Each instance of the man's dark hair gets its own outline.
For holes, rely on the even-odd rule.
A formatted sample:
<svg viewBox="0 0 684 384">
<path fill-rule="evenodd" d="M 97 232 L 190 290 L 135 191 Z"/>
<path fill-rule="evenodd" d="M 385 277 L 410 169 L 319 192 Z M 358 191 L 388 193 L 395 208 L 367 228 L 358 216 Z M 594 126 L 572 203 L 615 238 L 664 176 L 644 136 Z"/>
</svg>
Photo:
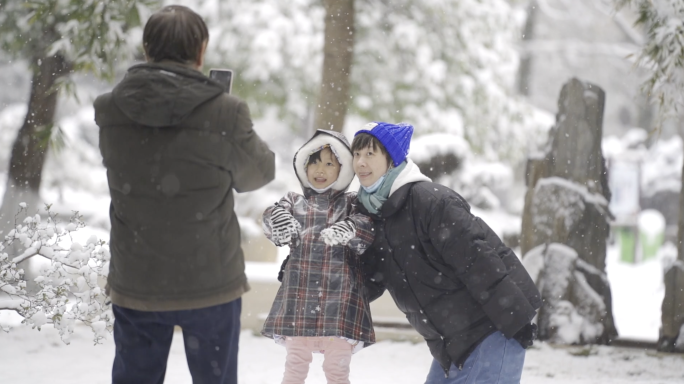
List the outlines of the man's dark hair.
<svg viewBox="0 0 684 384">
<path fill-rule="evenodd" d="M 381 142 L 374 136 L 370 134 L 366 133 L 360 133 L 354 137 L 351 145 L 351 149 L 352 153 L 363 149 L 369 147 L 373 150 L 378 150 L 385 155 L 387 160 L 388 164 L 393 165 L 393 161 L 389 153 Z"/>
<path fill-rule="evenodd" d="M 153 62 L 159 62 L 165 60 L 169 60 L 184 63 L 193 63 L 199 61 L 204 41 L 208 41 L 209 35 L 206 24 L 198 14 L 185 6 L 171 5 L 163 8 L 151 16 L 146 23 L 143 34 L 143 46 L 148 59 Z"/>
</svg>

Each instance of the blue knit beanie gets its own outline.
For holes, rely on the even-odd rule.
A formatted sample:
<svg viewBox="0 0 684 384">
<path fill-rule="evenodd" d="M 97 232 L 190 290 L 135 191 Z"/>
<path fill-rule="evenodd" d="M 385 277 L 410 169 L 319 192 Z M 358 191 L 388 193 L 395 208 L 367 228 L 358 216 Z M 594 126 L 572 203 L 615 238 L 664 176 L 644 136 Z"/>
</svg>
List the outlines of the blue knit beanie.
<svg viewBox="0 0 684 384">
<path fill-rule="evenodd" d="M 361 133 L 366 133 L 371 135 L 378 139 L 383 145 L 392 159 L 395 167 L 401 164 L 406 158 L 409 151 L 410 143 L 413 132 L 413 126 L 406 123 L 393 124 L 384 122 L 374 122 L 366 124 L 365 128 L 355 133 L 355 136 Z"/>
</svg>

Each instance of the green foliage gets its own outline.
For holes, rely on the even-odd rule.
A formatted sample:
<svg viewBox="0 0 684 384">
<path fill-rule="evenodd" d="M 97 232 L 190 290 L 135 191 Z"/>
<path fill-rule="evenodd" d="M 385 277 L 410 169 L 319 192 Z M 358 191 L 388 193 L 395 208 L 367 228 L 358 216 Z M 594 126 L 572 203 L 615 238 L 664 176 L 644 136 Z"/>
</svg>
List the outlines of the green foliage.
<svg viewBox="0 0 684 384">
<path fill-rule="evenodd" d="M 668 117 L 679 116 L 684 109 L 684 100 L 682 96 L 684 88 L 684 0 L 614 0 L 617 8 L 630 7 L 637 12 L 637 19 L 635 24 L 644 27 L 646 31 L 646 42 L 636 57 L 637 64 L 651 69 L 651 75 L 643 85 L 643 91 L 659 105 L 658 126 Z"/>
<path fill-rule="evenodd" d="M 247 101 L 253 114 L 258 116 L 274 107 L 281 118 L 290 123 L 295 130 L 301 127 L 316 100 L 321 73 L 325 11 L 322 2 L 308 0 L 291 2 L 282 2 L 271 0 L 236 0 L 225 6 L 218 3 L 215 9 L 205 5 L 208 1 L 199 0 L 197 10 L 204 18 L 210 29 L 210 38 L 205 67 L 223 67 L 235 70 L 233 89 L 234 93 Z"/>
<path fill-rule="evenodd" d="M 149 7 L 158 5 L 160 0 L 112 0 L 108 1 L 88 0 L 0 0 L 0 48 L 15 58 L 27 60 L 35 77 L 39 74 L 40 61 L 50 57 L 60 57 L 64 59 L 64 73 L 52 73 L 54 84 L 47 92 L 62 92 L 75 97 L 75 88 L 69 74 L 75 72 L 89 72 L 100 78 L 112 80 L 120 58 L 125 63 L 140 43 L 129 41 L 131 30 L 140 26 L 147 16 Z M 61 130 L 53 131 L 53 123 L 38 129 L 40 145 L 43 149 L 50 143 L 54 150 L 63 147 L 64 142 Z"/>
<path fill-rule="evenodd" d="M 113 0 L 109 1 L 87 0 L 5 0 L 0 6 L 0 47 L 15 57 L 28 60 L 32 64 L 42 58 L 60 54 L 71 64 L 72 72 L 90 72 L 101 78 L 111 79 L 119 59 L 127 60 L 133 50 L 127 39 L 127 32 L 140 25 L 149 12 L 148 8 L 159 4 L 160 0 Z"/>
</svg>

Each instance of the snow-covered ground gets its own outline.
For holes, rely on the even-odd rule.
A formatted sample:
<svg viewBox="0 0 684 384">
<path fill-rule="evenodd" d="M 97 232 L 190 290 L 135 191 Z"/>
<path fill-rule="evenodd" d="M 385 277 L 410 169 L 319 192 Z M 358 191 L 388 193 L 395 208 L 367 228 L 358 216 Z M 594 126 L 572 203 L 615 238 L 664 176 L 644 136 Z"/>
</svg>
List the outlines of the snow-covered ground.
<svg viewBox="0 0 684 384">
<path fill-rule="evenodd" d="M 93 384 L 108 382 L 114 353 L 113 341 L 111 337 L 101 345 L 93 345 L 92 336 L 86 326 L 77 328 L 70 345 L 65 345 L 55 330 L 45 325 L 40 332 L 17 324 L 17 318 L 8 312 L 0 313 L 0 324 L 12 324 L 16 327 L 9 333 L 0 332 L 0 383 Z M 601 346 L 555 346 L 537 341 L 533 348 L 528 351 L 522 380 L 524 384 L 552 383 L 565 384 L 609 384 L 636 383 L 651 384 L 684 383 L 684 355 L 658 353 L 651 350 Z M 657 337 L 663 292 L 662 279 L 662 265 L 673 252 L 672 245 L 666 245 L 659 257 L 636 265 L 619 262 L 617 247 L 609 247 L 607 269 L 612 288 L 616 323 L 622 337 L 654 341 Z M 432 358 L 425 343 L 382 341 L 358 353 L 352 360 L 351 381 L 356 384 L 373 383 L 413 384 L 423 382 Z M 281 380 L 286 350 L 268 339 L 246 330 L 241 334 L 239 381 L 248 384 L 276 383 Z M 170 384 L 192 382 L 186 364 L 181 334 L 177 332 L 174 338 L 165 383 Z M 249 263 L 247 270 L 253 280 L 272 278 L 273 269 L 263 263 Z M 316 354 L 307 383 L 320 383 L 325 381 L 321 367 L 322 357 Z"/>
<path fill-rule="evenodd" d="M 527 354 L 522 383 L 533 384 L 553 382 L 559 384 L 609 384 L 628 383 L 659 384 L 684 382 L 684 355 L 659 354 L 653 351 L 602 346 L 586 347 L 558 347 L 538 342 Z M 46 327 L 41 332 L 20 326 L 8 334 L 0 334 L 0 382 L 15 384 L 96 384 L 109 382 L 114 349 L 111 339 L 103 345 L 93 346 L 91 337 L 85 327 L 77 330 L 70 345 L 63 344 L 54 330 Z M 369 383 L 415 384 L 424 382 L 431 359 L 427 347 L 424 343 L 382 341 L 352 357 L 351 382 L 356 384 Z M 282 376 L 285 357 L 285 348 L 276 345 L 269 339 L 244 331 L 241 336 L 239 362 L 239 382 L 253 384 L 279 383 Z M 176 332 L 167 368 L 166 384 L 190 383 L 191 379 L 186 365 L 181 333 Z M 306 383 L 324 383 L 325 379 L 321 367 L 322 357 L 316 354 Z"/>
</svg>

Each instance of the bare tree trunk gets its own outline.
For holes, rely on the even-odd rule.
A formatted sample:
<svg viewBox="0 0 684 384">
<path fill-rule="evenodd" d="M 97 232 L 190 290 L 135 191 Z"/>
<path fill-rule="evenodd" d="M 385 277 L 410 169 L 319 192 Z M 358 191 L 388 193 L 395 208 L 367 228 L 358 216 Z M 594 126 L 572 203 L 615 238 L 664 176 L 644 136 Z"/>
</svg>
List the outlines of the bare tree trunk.
<svg viewBox="0 0 684 384">
<path fill-rule="evenodd" d="M 664 276 L 665 294 L 662 304 L 661 321 L 661 325 L 658 346 L 658 350 L 666 352 L 684 351 L 684 345 L 675 344 L 679 338 L 681 338 L 684 327 L 684 183 L 680 193 L 679 208 L 678 233 L 678 256 L 676 262 L 666 271 Z M 684 167 L 682 173 L 682 180 L 684 181 Z"/>
<path fill-rule="evenodd" d="M 528 45 L 534 37 L 534 27 L 536 22 L 537 6 L 537 0 L 531 0 L 527 8 L 527 17 L 523 32 L 522 40 L 524 45 L 518 72 L 518 82 L 517 87 L 520 94 L 525 96 L 529 96 L 530 92 L 529 88 L 531 80 L 532 54 L 528 49 Z"/>
<path fill-rule="evenodd" d="M 326 11 L 324 41 L 324 56 L 321 86 L 314 121 L 314 129 L 329 129 L 341 132 L 343 128 L 348 104 L 351 66 L 353 57 L 354 39 L 354 0 L 325 0 L 324 4 Z"/>
<path fill-rule="evenodd" d="M 18 204 L 25 201 L 31 211 L 38 209 L 39 195 L 41 176 L 56 109 L 58 93 L 55 87 L 57 80 L 69 72 L 70 64 L 66 62 L 61 55 L 36 59 L 33 71 L 31 91 L 26 117 L 13 144 L 9 168 L 7 183 L 0 212 L 0 228 L 6 229 L 13 226 L 14 222 L 13 218 L 18 210 Z"/>
</svg>

